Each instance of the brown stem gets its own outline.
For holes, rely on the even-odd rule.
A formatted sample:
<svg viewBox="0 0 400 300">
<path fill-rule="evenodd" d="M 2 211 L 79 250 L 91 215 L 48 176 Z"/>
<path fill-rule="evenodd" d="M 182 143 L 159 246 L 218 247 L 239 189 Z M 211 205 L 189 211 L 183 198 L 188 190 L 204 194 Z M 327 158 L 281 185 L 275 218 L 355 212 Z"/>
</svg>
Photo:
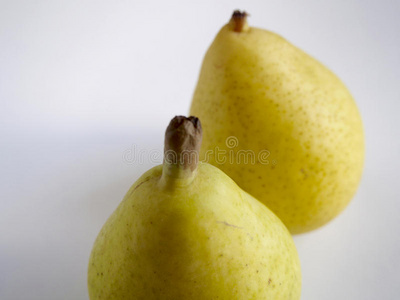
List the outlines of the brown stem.
<svg viewBox="0 0 400 300">
<path fill-rule="evenodd" d="M 231 21 L 233 24 L 233 31 L 238 32 L 242 32 L 246 24 L 248 14 L 244 11 L 242 12 L 238 10 L 235 10 L 232 15 L 231 20 Z"/>
<path fill-rule="evenodd" d="M 192 117 L 177 116 L 172 119 L 166 130 L 165 136 L 163 174 L 163 178 L 176 179 L 184 179 L 192 176 L 197 167 L 199 159 L 199 153 L 202 137 L 202 129 L 200 121 L 197 117 Z"/>
</svg>

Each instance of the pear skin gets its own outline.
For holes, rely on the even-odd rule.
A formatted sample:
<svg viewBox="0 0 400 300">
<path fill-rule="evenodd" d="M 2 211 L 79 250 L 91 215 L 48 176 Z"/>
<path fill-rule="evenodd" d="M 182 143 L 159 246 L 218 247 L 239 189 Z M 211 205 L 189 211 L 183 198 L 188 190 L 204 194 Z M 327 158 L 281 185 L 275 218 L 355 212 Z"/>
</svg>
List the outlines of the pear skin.
<svg viewBox="0 0 400 300">
<path fill-rule="evenodd" d="M 178 117 L 172 121 L 166 134 L 166 152 L 179 154 L 175 157 L 165 157 L 163 164 L 148 171 L 132 186 L 117 209 L 109 218 L 96 239 L 89 261 L 88 278 L 90 300 L 106 299 L 187 300 L 219 299 L 223 300 L 270 299 L 299 300 L 301 291 L 301 277 L 299 259 L 292 238 L 283 223 L 265 206 L 238 187 L 234 181 L 216 167 L 198 161 L 198 156 L 193 160 L 182 156 L 185 151 L 198 152 L 200 123 L 193 118 Z"/>
<path fill-rule="evenodd" d="M 221 29 L 205 55 L 190 111 L 202 120 L 204 135 L 201 150 L 201 159 L 221 169 L 243 189 L 268 206 L 283 222 L 293 234 L 306 232 L 318 228 L 331 220 L 345 208 L 355 194 L 361 177 L 364 160 L 364 136 L 362 123 L 358 109 L 351 95 L 340 79 L 319 62 L 278 35 L 269 31 L 248 26 L 245 13 L 235 12 L 230 22 Z"/>
</svg>

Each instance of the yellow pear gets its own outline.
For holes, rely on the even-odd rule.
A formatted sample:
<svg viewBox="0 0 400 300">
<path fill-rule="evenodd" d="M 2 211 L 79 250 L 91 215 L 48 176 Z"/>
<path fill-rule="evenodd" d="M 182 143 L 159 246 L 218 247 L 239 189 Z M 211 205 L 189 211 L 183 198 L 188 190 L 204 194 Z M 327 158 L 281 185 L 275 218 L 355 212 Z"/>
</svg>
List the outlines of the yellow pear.
<svg viewBox="0 0 400 300">
<path fill-rule="evenodd" d="M 300 300 L 301 280 L 299 260 L 291 235 L 281 221 L 266 207 L 241 189 L 226 175 L 216 167 L 198 161 L 201 138 L 201 125 L 196 117 L 180 117 L 173 118 L 167 129 L 165 142 L 164 163 L 146 172 L 130 189 L 116 210 L 109 218 L 96 239 L 90 258 L 88 272 L 88 287 L 91 300 L 105 299 L 188 300 L 203 300 L 218 299 L 222 300 L 269 299 Z"/>
<path fill-rule="evenodd" d="M 279 217 L 292 233 L 302 233 L 318 228 L 334 218 L 343 210 L 355 194 L 362 173 L 364 158 L 364 138 L 361 118 L 353 98 L 342 82 L 326 67 L 278 35 L 269 31 L 248 26 L 245 13 L 236 11 L 229 23 L 222 28 L 206 53 L 193 99 L 190 113 L 197 116 L 202 120 L 204 131 L 201 158 L 223 170 L 243 189 L 265 204 Z"/>
</svg>

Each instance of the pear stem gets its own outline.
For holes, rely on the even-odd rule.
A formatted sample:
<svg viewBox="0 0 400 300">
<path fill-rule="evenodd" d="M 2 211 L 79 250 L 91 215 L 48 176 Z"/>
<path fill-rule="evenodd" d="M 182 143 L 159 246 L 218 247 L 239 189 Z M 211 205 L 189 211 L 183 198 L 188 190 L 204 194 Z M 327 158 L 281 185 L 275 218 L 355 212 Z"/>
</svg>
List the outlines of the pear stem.
<svg viewBox="0 0 400 300">
<path fill-rule="evenodd" d="M 230 23 L 231 22 L 233 25 L 233 31 L 241 33 L 245 28 L 247 24 L 247 18 L 248 14 L 244 11 L 242 12 L 238 10 L 235 10 L 232 15 Z"/>
<path fill-rule="evenodd" d="M 177 116 L 172 119 L 166 130 L 165 137 L 164 154 L 164 158 L 162 176 L 162 181 L 168 184 L 173 183 L 188 183 L 193 179 L 199 160 L 199 153 L 202 137 L 202 129 L 200 121 L 197 117 L 192 117 Z"/>
</svg>

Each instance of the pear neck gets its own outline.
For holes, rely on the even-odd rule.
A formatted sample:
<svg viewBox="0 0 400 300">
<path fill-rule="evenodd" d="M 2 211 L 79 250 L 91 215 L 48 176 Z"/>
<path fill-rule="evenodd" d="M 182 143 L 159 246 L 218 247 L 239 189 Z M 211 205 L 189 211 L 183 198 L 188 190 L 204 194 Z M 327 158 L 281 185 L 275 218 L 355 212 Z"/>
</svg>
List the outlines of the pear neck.
<svg viewBox="0 0 400 300">
<path fill-rule="evenodd" d="M 191 183 L 195 176 L 199 160 L 199 153 L 202 137 L 202 130 L 200 120 L 195 117 L 176 116 L 176 117 L 172 119 L 166 130 L 165 136 L 164 153 L 163 167 L 161 179 L 162 184 L 168 186 L 183 186 Z"/>
<path fill-rule="evenodd" d="M 244 11 L 235 10 L 233 13 L 231 18 L 228 24 L 231 30 L 238 33 L 245 32 L 249 30 L 249 27 L 247 21 L 248 14 Z"/>
</svg>

